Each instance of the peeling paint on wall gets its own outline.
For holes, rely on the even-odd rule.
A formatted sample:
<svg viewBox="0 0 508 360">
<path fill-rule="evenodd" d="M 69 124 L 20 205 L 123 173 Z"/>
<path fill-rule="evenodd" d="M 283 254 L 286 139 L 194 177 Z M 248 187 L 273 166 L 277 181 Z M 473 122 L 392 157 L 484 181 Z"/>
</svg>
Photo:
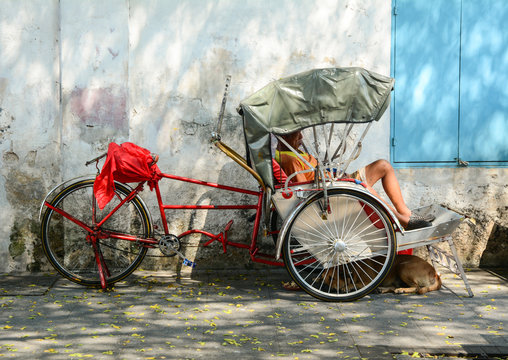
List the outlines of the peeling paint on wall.
<svg viewBox="0 0 508 360">
<path fill-rule="evenodd" d="M 5 189 L 10 208 L 15 209 L 15 219 L 9 232 L 9 243 L 8 250 L 11 261 L 7 262 L 11 270 L 16 270 L 29 271 L 41 269 L 42 254 L 39 233 L 40 226 L 37 218 L 33 214 L 40 204 L 41 199 L 45 197 L 45 188 L 39 174 L 28 173 L 12 167 L 6 175 L 5 170 L 1 172 L 6 178 Z M 20 163 L 18 155 L 13 152 L 4 154 L 4 160 L 7 154 L 9 164 Z M 35 152 L 30 152 L 22 162 L 28 166 L 34 166 Z"/>
<path fill-rule="evenodd" d="M 0 108 L 0 142 L 4 142 L 3 141 L 11 132 L 11 126 L 14 120 L 15 120 L 14 116 L 10 114 L 8 110 L 3 108 Z"/>
</svg>

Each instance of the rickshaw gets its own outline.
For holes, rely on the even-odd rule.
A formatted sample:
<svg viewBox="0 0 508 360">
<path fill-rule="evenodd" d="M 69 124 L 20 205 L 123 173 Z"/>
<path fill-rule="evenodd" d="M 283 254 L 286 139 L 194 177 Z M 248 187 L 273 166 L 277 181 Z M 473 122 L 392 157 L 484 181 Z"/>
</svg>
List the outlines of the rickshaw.
<svg viewBox="0 0 508 360">
<path fill-rule="evenodd" d="M 41 236 L 45 253 L 51 264 L 65 277 L 79 284 L 107 288 L 132 273 L 140 264 L 149 248 L 157 248 L 166 256 L 180 256 L 186 266 L 196 266 L 195 262 L 186 258 L 181 249 L 181 238 L 197 233 L 209 238 L 204 247 L 220 241 L 225 253 L 228 246 L 248 249 L 252 261 L 272 265 L 285 266 L 291 278 L 308 294 L 325 301 L 349 301 L 361 298 L 376 288 L 388 273 L 398 251 L 448 240 L 454 252 L 455 265 L 472 295 L 450 236 L 463 217 L 441 206 L 430 206 L 413 211 L 435 217 L 434 226 L 419 230 L 405 231 L 387 204 L 367 190 L 363 182 L 348 177 L 348 168 L 360 153 L 364 138 L 374 122 L 379 120 L 389 105 L 394 79 L 359 68 L 328 68 L 311 70 L 274 81 L 242 101 L 237 109 L 242 118 L 246 147 L 245 158 L 222 142 L 221 129 L 230 79 L 227 79 L 216 131 L 212 135 L 212 143 L 251 174 L 260 185 L 257 191 L 245 189 L 162 173 L 156 164 L 157 156 L 133 144 L 111 144 L 108 152 L 88 162 L 94 164 L 107 157 L 101 172 L 95 176 L 72 179 L 57 186 L 46 196 L 41 207 Z M 256 213 L 250 245 L 228 240 L 228 231 L 234 221 L 229 221 L 222 232 L 215 234 L 194 228 L 176 236 L 169 232 L 165 211 L 180 209 L 208 210 L 255 209 Z M 216 205 L 168 205 L 163 203 L 158 182 L 162 179 L 180 181 L 256 196 L 256 204 Z M 296 174 L 283 174 L 274 157 L 274 147 L 277 142 L 283 142 L 308 168 L 300 172 L 314 172 L 313 181 L 293 182 Z M 147 183 L 156 192 L 164 233 L 156 235 L 149 210 L 139 195 Z M 300 130 L 304 136 L 305 151 L 317 158 L 317 165 L 311 164 L 284 140 L 284 136 Z M 258 236 L 273 236 L 276 240 L 274 254 L 263 254 L 257 244 Z M 104 188 L 110 195 L 105 205 L 97 190 L 108 179 Z M 440 256 L 441 251 L 436 248 L 433 260 Z M 132 187 L 126 183 L 138 183 Z"/>
</svg>

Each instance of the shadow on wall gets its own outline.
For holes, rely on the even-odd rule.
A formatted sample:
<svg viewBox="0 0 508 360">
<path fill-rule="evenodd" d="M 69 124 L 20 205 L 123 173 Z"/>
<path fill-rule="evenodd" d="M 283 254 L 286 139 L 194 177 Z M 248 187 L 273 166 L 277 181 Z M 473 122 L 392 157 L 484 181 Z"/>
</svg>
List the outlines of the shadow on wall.
<svg viewBox="0 0 508 360">
<path fill-rule="evenodd" d="M 56 7 L 52 3 L 38 6 L 37 2 L 4 2 L 0 14 L 0 50 L 0 135 L 0 206 L 2 210 L 0 216 L 0 256 L 3 260 L 0 266 L 1 271 L 36 271 L 40 269 L 42 253 L 40 246 L 39 235 L 38 208 L 47 188 L 53 187 L 60 179 L 61 156 L 58 141 L 59 134 L 58 123 L 58 78 L 55 63 L 57 52 L 54 35 L 58 27 Z"/>
<path fill-rule="evenodd" d="M 256 212 L 252 208 L 242 210 L 210 210 L 200 216 L 199 211 L 194 212 L 189 221 L 189 229 L 202 229 L 217 235 L 222 232 L 229 221 L 233 219 L 233 224 L 227 234 L 229 241 L 250 245 L 252 236 L 254 222 L 252 218 Z M 207 247 L 201 246 L 210 239 L 203 235 L 199 241 L 200 246 L 196 248 L 195 261 L 201 268 L 210 269 L 251 268 L 253 264 L 250 259 L 248 249 L 227 247 L 225 255 L 223 251 L 222 244 L 216 241 Z M 197 204 L 226 205 L 256 205 L 258 200 L 256 196 L 215 189 L 211 189 L 200 197 Z M 230 186 L 236 186 L 254 191 L 258 189 L 257 183 L 250 174 L 234 162 L 230 161 L 221 168 L 218 179 L 218 183 Z M 251 186 L 241 185 L 236 185 L 234 179 L 239 177 L 252 177 Z M 265 245 L 261 233 L 258 237 L 258 245 Z"/>
</svg>

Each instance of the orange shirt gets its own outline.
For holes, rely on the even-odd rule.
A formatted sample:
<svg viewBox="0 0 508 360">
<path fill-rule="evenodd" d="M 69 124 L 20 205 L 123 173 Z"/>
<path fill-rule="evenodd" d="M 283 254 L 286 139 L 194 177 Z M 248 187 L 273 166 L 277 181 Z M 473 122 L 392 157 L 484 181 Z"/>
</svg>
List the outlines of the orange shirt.
<svg viewBox="0 0 508 360">
<path fill-rule="evenodd" d="M 281 167 L 288 176 L 296 172 L 308 169 L 310 168 L 294 153 L 290 151 L 281 151 L 277 150 L 275 156 L 275 160 L 279 163 Z M 305 182 L 314 180 L 314 171 L 310 172 L 298 174 L 291 179 L 295 182 Z M 310 163 L 313 167 L 317 167 L 317 161 L 312 155 L 305 153 L 300 153 L 301 156 Z"/>
</svg>

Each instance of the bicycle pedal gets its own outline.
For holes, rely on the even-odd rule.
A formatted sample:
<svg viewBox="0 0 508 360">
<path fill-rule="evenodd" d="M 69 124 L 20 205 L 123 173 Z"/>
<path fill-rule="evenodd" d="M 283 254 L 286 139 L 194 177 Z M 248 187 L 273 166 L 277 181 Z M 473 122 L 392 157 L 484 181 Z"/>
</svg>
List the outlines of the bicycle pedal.
<svg viewBox="0 0 508 360">
<path fill-rule="evenodd" d="M 192 268 L 196 267 L 197 264 L 194 262 L 186 258 L 180 251 L 174 250 L 172 251 L 175 251 L 178 256 L 182 259 L 183 263 L 183 265 L 188 266 Z"/>
<path fill-rule="evenodd" d="M 185 258 L 183 261 L 183 264 L 192 268 L 195 268 L 197 264 L 196 263 L 189 260 L 190 259 Z"/>
</svg>

